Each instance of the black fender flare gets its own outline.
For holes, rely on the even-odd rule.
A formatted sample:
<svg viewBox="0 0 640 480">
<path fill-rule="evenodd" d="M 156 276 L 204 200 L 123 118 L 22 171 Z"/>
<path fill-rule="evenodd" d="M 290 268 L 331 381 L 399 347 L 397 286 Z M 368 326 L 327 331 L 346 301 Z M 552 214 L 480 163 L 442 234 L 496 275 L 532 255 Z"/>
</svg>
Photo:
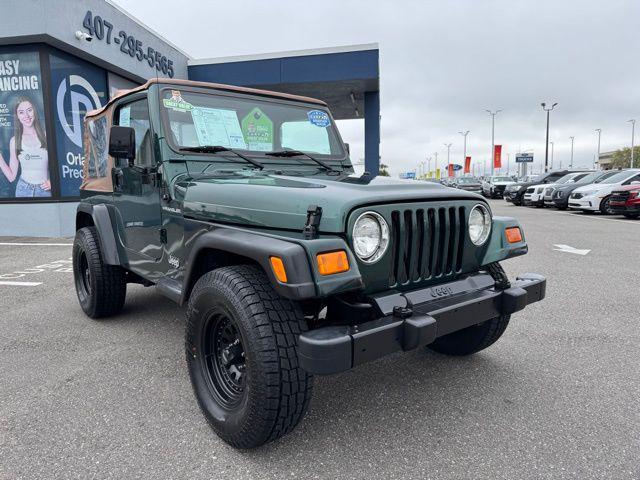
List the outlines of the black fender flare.
<svg viewBox="0 0 640 480">
<path fill-rule="evenodd" d="M 251 259 L 260 265 L 268 277 L 275 290 L 281 295 L 289 299 L 298 300 L 316 297 L 316 289 L 305 249 L 299 244 L 289 241 L 259 234 L 236 229 L 223 227 L 212 230 L 200 235 L 194 240 L 187 256 L 185 271 L 180 301 L 180 305 L 184 303 L 188 297 L 192 285 L 191 281 L 197 257 L 202 250 L 209 249 L 214 249 L 234 254 Z M 276 278 L 270 263 L 270 256 L 276 256 L 282 259 L 287 275 L 287 283 L 282 283 Z"/>
<path fill-rule="evenodd" d="M 77 214 L 81 212 L 91 215 L 93 222 L 98 234 L 100 243 L 102 258 L 104 263 L 110 265 L 122 265 L 119 252 L 118 245 L 115 234 L 108 207 L 103 204 L 92 205 L 83 203 L 79 203 L 77 210 Z"/>
</svg>

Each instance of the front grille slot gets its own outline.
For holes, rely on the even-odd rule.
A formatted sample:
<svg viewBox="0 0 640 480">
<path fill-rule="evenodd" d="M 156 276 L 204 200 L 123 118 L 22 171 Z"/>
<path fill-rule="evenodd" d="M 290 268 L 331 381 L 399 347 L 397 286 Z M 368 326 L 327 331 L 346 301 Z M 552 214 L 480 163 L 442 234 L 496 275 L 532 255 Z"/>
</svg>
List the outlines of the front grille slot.
<svg viewBox="0 0 640 480">
<path fill-rule="evenodd" d="M 466 233 L 466 213 L 464 207 L 440 207 L 423 209 L 395 211 L 391 212 L 391 242 L 390 249 L 392 256 L 389 278 L 390 286 L 399 285 L 455 275 L 461 271 Z"/>
</svg>

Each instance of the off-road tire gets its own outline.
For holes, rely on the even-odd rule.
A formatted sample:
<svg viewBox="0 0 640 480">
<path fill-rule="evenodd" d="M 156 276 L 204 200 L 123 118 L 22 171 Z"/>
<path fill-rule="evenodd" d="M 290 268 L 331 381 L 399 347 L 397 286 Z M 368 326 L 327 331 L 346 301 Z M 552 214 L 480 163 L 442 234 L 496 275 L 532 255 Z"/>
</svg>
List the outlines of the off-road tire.
<svg viewBox="0 0 640 480">
<path fill-rule="evenodd" d="M 127 280 L 125 270 L 119 266 L 108 265 L 103 262 L 100 247 L 99 237 L 95 227 L 84 227 L 76 232 L 72 253 L 74 280 L 76 291 L 81 308 L 89 317 L 96 319 L 115 315 L 121 311 L 125 303 Z"/>
<path fill-rule="evenodd" d="M 241 449 L 253 448 L 274 440 L 293 430 L 307 410 L 312 393 L 313 377 L 299 367 L 297 353 L 297 336 L 307 328 L 299 304 L 277 295 L 265 273 L 260 268 L 252 266 L 228 266 L 208 272 L 197 281 L 189 298 L 185 339 L 187 363 L 193 389 L 200 408 L 212 429 L 228 444 Z M 237 405 L 225 405 L 225 396 L 220 400 L 220 380 L 216 379 L 214 363 L 218 357 L 212 354 L 207 344 L 217 344 L 206 339 L 211 336 L 211 322 L 219 321 L 219 317 L 225 317 L 233 324 L 242 348 L 244 382 Z"/>
<path fill-rule="evenodd" d="M 437 339 L 426 347 L 439 353 L 456 356 L 463 356 L 472 354 L 487 348 L 498 340 L 507 328 L 510 319 L 510 315 L 503 315 L 449 334 Z M 484 270 L 492 276 L 496 283 L 496 288 L 501 289 L 505 289 L 510 287 L 510 283 L 507 276 L 502 267 L 497 261 L 483 267 Z"/>
</svg>

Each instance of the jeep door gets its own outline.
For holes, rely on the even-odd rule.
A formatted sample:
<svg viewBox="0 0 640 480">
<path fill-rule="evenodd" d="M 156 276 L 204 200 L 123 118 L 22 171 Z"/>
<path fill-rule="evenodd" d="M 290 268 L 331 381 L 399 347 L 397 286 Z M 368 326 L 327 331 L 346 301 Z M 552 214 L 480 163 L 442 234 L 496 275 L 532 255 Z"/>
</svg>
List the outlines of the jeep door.
<svg viewBox="0 0 640 480">
<path fill-rule="evenodd" d="M 160 194 L 155 177 L 157 166 L 154 150 L 153 132 L 151 128 L 147 97 L 144 95 L 117 106 L 114 116 L 114 124 L 131 127 L 135 130 L 136 155 L 132 166 L 122 160 L 114 169 L 114 203 L 119 213 L 122 222 L 120 231 L 124 233 L 123 243 L 129 251 L 129 259 L 134 261 L 158 261 L 162 255 L 162 247 L 160 233 L 162 220 L 161 215 Z"/>
</svg>

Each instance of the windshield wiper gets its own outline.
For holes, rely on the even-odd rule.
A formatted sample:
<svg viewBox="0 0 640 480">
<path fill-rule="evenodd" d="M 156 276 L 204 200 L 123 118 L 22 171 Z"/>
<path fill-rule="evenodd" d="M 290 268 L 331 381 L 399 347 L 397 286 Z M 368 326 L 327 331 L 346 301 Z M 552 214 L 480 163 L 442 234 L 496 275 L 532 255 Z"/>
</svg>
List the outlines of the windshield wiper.
<svg viewBox="0 0 640 480">
<path fill-rule="evenodd" d="M 214 154 L 222 152 L 229 152 L 234 154 L 238 157 L 253 165 L 258 168 L 262 170 L 265 166 L 263 164 L 248 157 L 232 149 L 223 146 L 215 145 L 203 145 L 205 146 L 183 147 L 179 149 L 182 151 L 202 153 L 209 153 Z"/>
<path fill-rule="evenodd" d="M 297 150 L 283 150 L 281 151 L 277 151 L 269 152 L 265 153 L 265 155 L 277 157 L 286 157 L 305 156 L 319 165 L 327 171 L 340 172 L 328 164 L 301 151 Z"/>
</svg>

